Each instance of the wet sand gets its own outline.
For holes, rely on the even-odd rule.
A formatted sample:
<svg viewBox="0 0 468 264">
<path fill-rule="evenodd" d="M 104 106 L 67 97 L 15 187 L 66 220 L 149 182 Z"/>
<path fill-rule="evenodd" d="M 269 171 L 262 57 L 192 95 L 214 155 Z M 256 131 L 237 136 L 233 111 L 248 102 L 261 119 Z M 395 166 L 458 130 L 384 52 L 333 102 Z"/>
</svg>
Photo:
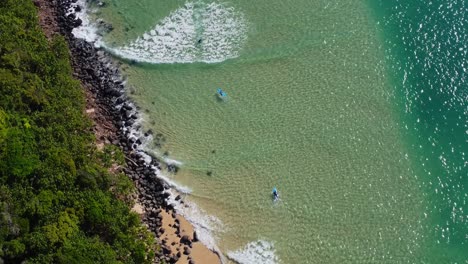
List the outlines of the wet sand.
<svg viewBox="0 0 468 264">
<path fill-rule="evenodd" d="M 177 256 L 177 264 L 192 263 L 217 264 L 221 263 L 220 257 L 214 252 L 209 249 L 196 238 L 192 224 L 180 215 L 178 215 L 171 210 L 166 211 L 165 209 L 161 208 L 159 215 L 162 219 L 162 225 L 157 235 L 161 245 L 171 252 L 169 255 Z M 140 204 L 136 203 L 132 210 L 140 215 L 144 213 L 144 209 Z"/>
</svg>

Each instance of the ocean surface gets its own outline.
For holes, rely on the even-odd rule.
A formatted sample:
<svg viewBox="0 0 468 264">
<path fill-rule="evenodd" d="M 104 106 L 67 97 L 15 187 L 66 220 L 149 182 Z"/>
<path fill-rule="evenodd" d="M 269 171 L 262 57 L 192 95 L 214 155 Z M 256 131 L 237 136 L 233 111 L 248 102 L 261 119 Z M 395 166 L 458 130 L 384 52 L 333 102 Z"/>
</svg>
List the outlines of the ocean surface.
<svg viewBox="0 0 468 264">
<path fill-rule="evenodd" d="M 127 79 L 128 93 L 143 115 L 142 128 L 153 132 L 153 139 L 145 144 L 145 151 L 180 168 L 177 173 L 166 170 L 161 174 L 190 205 L 179 209 L 196 227 L 207 245 L 222 252 L 226 262 L 249 263 L 468 263 L 468 86 L 467 82 L 468 4 L 458 0 L 433 1 L 411 0 L 262 0 L 194 1 L 164 0 L 105 0 L 102 7 L 90 2 L 81 15 L 85 26 L 75 31 L 76 35 L 94 41 L 122 63 L 122 70 Z M 103 21 L 112 25 L 113 31 L 103 32 L 95 28 Z M 276 186 L 281 200 L 272 202 L 271 189 Z M 229 95 L 222 101 L 215 93 L 220 87 Z"/>
</svg>

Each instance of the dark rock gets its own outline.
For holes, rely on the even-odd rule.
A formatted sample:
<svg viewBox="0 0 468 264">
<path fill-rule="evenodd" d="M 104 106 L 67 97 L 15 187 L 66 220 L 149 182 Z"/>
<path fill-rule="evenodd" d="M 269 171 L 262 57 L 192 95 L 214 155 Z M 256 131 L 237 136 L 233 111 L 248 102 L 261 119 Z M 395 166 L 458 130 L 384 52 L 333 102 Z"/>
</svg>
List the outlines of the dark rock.
<svg viewBox="0 0 468 264">
<path fill-rule="evenodd" d="M 133 114 L 134 113 L 130 110 L 126 110 L 125 113 L 125 117 L 127 120 L 131 118 Z"/>
<path fill-rule="evenodd" d="M 176 263 L 179 259 L 180 258 L 175 255 L 174 255 L 170 257 L 169 262 L 170 263 Z"/>
<path fill-rule="evenodd" d="M 149 130 L 148 131 L 144 133 L 145 137 L 147 137 L 153 134 L 153 132 L 151 129 Z"/>
<path fill-rule="evenodd" d="M 184 247 L 183 255 L 184 253 L 184 255 L 188 255 L 192 252 L 191 251 L 188 247 Z"/>
<path fill-rule="evenodd" d="M 161 214 L 159 213 L 158 212 L 156 217 L 157 219 L 162 221 L 162 217 L 163 218 Z"/>
<path fill-rule="evenodd" d="M 76 15 L 73 13 L 69 13 L 71 14 L 67 15 L 67 18 L 71 21 L 72 21 L 76 19 Z"/>
<path fill-rule="evenodd" d="M 124 102 L 124 99 L 121 97 L 119 97 L 118 99 L 117 97 L 116 104 L 120 104 Z"/>
<path fill-rule="evenodd" d="M 74 38 L 71 33 L 72 29 L 83 23 L 75 14 L 68 14 L 72 4 L 78 0 L 68 0 L 58 1 L 47 1 L 56 7 L 58 14 L 57 19 L 61 32 L 68 42 L 73 58 L 74 76 L 80 79 L 88 91 L 95 95 L 96 103 L 102 111 L 104 121 L 113 122 L 112 126 L 118 129 L 110 136 L 106 136 L 105 140 L 122 148 L 126 157 L 130 158 L 133 162 L 127 160 L 127 166 L 122 170 L 129 178 L 133 180 L 139 193 L 137 197 L 145 210 L 142 219 L 152 232 L 164 234 L 165 230 L 162 226 L 162 217 L 153 209 L 158 208 L 174 210 L 174 205 L 167 202 L 170 193 L 163 192 L 170 187 L 155 176 L 155 171 L 149 168 L 139 156 L 133 156 L 133 149 L 142 143 L 142 139 L 130 139 L 130 131 L 124 128 L 135 125 L 135 120 L 139 115 L 137 107 L 133 106 L 124 93 L 125 89 L 124 85 L 125 81 L 120 74 L 120 70 L 113 66 L 113 62 L 103 49 L 96 48 L 91 44 L 81 39 Z M 163 246 L 160 260 L 170 259 L 171 251 L 167 246 Z M 103 21 L 98 26 L 101 32 L 113 30 L 112 25 Z M 161 170 L 162 163 L 154 158 L 151 165 Z M 162 145 L 167 141 L 161 133 L 156 141 Z M 75 5 L 74 12 L 83 12 L 82 6 Z M 103 0 L 92 0 L 99 6 L 104 6 Z M 153 135 L 153 131 L 150 130 L 144 133 L 146 137 Z M 45 1 L 33 0 L 36 7 Z M 176 223 L 177 232 L 180 237 L 180 226 Z M 177 166 L 172 166 L 171 170 L 177 173 Z M 176 199 L 182 203 L 181 196 Z M 133 127 L 141 132 L 142 128 Z M 167 240 L 160 242 L 168 244 Z"/>
<path fill-rule="evenodd" d="M 175 198 L 176 201 L 179 201 L 181 198 L 180 194 L 179 196 L 178 194 Z"/>
<path fill-rule="evenodd" d="M 164 255 L 170 255 L 172 253 L 170 248 L 166 246 L 163 246 L 161 247 Z"/>
<path fill-rule="evenodd" d="M 191 258 L 188 262 L 188 264 L 195 264 L 195 261 L 192 259 Z"/>
<path fill-rule="evenodd" d="M 106 88 L 104 92 L 105 94 L 106 95 L 111 96 L 118 97 L 122 95 L 122 92 L 119 91 L 111 87 L 107 87 L 109 88 Z"/>
<path fill-rule="evenodd" d="M 190 238 L 186 235 L 185 235 L 181 237 L 180 242 L 182 244 L 188 245 L 190 242 Z"/>
<path fill-rule="evenodd" d="M 124 104 L 123 107 L 124 110 L 130 110 L 128 111 L 133 110 L 133 107 L 132 106 L 128 104 Z"/>
<path fill-rule="evenodd" d="M 179 167 L 173 164 L 169 164 L 167 167 L 168 171 L 170 172 L 177 173 L 179 169 Z"/>
<path fill-rule="evenodd" d="M 125 124 L 128 126 L 132 126 L 135 122 L 135 120 L 133 119 L 128 119 L 130 120 L 126 120 Z"/>
<path fill-rule="evenodd" d="M 74 20 L 73 25 L 74 27 L 78 27 L 82 25 L 82 20 L 80 18 L 76 18 L 78 19 Z"/>
<path fill-rule="evenodd" d="M 195 242 L 199 241 L 198 238 L 196 231 L 194 231 L 193 234 L 193 240 L 191 241 Z"/>
<path fill-rule="evenodd" d="M 155 197 L 158 197 L 165 198 L 163 197 L 164 193 L 162 190 L 158 190 L 160 191 L 155 191 L 154 194 Z"/>
</svg>

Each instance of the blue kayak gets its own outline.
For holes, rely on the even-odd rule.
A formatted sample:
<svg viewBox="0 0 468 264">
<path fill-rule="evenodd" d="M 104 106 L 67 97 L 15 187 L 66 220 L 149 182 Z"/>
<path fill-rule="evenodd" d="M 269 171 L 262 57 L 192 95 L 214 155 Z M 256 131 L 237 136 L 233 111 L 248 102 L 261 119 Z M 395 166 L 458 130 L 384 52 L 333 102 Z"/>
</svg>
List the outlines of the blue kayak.
<svg viewBox="0 0 468 264">
<path fill-rule="evenodd" d="M 218 88 L 217 91 L 218 96 L 219 96 L 224 99 L 225 98 L 227 98 L 227 93 L 225 92 L 220 88 Z"/>
</svg>

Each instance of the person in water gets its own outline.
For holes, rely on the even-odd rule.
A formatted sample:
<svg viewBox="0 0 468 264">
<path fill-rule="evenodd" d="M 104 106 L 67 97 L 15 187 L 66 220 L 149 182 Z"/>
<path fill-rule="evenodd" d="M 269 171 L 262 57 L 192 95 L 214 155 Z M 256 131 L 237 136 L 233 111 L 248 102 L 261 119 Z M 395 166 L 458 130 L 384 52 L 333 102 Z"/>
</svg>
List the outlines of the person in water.
<svg viewBox="0 0 468 264">
<path fill-rule="evenodd" d="M 274 188 L 273 191 L 273 195 L 274 199 L 278 199 L 279 197 L 279 195 L 276 188 Z"/>
</svg>

